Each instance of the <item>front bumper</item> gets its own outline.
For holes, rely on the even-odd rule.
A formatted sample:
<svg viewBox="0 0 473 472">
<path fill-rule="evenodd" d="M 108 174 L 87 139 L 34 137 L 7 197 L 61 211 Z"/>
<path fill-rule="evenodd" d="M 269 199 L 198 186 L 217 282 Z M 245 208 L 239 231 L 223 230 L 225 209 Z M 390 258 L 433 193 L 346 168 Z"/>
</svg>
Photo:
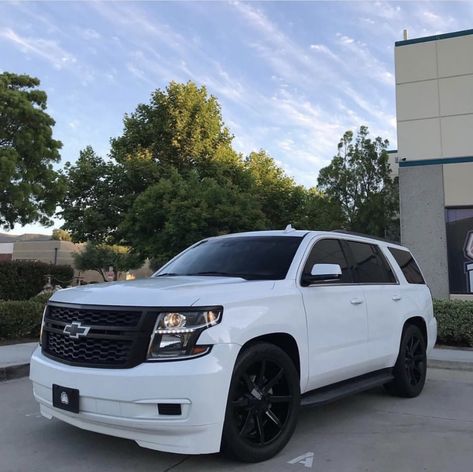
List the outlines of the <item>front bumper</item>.
<svg viewBox="0 0 473 472">
<path fill-rule="evenodd" d="M 145 363 L 131 369 L 100 369 L 69 366 L 52 360 L 44 356 L 39 347 L 33 354 L 30 366 L 30 373 L 35 398 L 40 404 L 40 412 L 47 418 L 54 417 L 83 429 L 134 440 L 141 446 L 162 451 L 189 454 L 215 453 L 219 452 L 227 398 L 233 368 L 240 346 L 233 344 L 219 344 L 214 346 L 209 354 L 199 358 L 180 361 Z M 52 406 L 52 384 L 78 389 L 80 394 L 80 411 L 77 415 Z M 181 415 L 172 416 L 159 414 L 157 403 L 180 403 Z"/>
</svg>

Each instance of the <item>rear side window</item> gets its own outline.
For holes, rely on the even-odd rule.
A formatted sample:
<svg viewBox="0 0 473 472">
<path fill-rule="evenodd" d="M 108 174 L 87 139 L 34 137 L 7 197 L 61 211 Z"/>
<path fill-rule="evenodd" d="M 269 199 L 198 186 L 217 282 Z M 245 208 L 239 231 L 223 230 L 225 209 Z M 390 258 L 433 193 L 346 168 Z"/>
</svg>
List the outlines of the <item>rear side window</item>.
<svg viewBox="0 0 473 472">
<path fill-rule="evenodd" d="M 329 283 L 353 283 L 353 277 L 343 250 L 338 239 L 324 239 L 319 241 L 314 245 L 304 268 L 304 273 L 309 275 L 314 264 L 336 264 L 340 265 L 342 272 L 341 278 L 337 281 L 332 281 Z M 323 284 L 325 282 L 319 282 Z"/>
<path fill-rule="evenodd" d="M 350 241 L 345 241 L 349 248 L 352 258 L 353 268 L 356 278 L 356 282 L 361 283 L 376 283 L 380 284 L 395 283 L 396 279 L 389 265 L 379 247 L 373 244 Z"/>
<path fill-rule="evenodd" d="M 389 247 L 389 250 L 398 264 L 402 271 L 408 283 L 415 284 L 425 284 L 425 282 L 418 266 L 410 252 L 407 251 Z"/>
</svg>

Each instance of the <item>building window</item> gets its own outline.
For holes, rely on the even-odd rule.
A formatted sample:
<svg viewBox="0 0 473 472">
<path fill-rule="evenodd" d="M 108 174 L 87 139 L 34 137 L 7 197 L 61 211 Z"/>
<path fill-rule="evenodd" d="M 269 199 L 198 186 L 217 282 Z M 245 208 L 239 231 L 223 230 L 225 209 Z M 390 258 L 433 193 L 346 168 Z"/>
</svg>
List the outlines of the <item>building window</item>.
<svg viewBox="0 0 473 472">
<path fill-rule="evenodd" d="M 450 293 L 457 294 L 473 294 L 473 207 L 464 208 L 446 208 L 446 227 L 449 275 Z"/>
</svg>

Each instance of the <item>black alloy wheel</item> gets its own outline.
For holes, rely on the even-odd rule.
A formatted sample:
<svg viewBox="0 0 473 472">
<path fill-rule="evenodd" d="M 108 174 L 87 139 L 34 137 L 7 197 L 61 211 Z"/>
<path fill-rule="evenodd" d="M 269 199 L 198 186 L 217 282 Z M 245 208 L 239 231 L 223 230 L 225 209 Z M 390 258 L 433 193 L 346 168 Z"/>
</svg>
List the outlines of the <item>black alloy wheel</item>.
<svg viewBox="0 0 473 472">
<path fill-rule="evenodd" d="M 427 361 L 426 354 L 426 341 L 420 329 L 415 325 L 412 324 L 405 327 L 403 333 L 398 358 L 393 370 L 394 380 L 386 385 L 386 389 L 392 394 L 403 397 L 415 397 L 420 394 L 424 386 L 426 378 Z"/>
<path fill-rule="evenodd" d="M 235 367 L 230 389 L 223 435 L 223 450 L 233 457 L 248 462 L 255 462 L 265 460 L 273 456 L 284 447 L 292 435 L 297 421 L 297 414 L 300 400 L 299 376 L 292 361 L 286 353 L 276 346 L 266 343 L 252 345 L 240 355 Z"/>
<path fill-rule="evenodd" d="M 426 355 L 425 350 L 422 345 L 422 337 L 415 334 L 412 334 L 408 340 L 405 347 L 405 355 L 404 353 L 405 366 L 407 378 L 410 384 L 415 387 L 422 381 L 425 374 Z"/>
</svg>

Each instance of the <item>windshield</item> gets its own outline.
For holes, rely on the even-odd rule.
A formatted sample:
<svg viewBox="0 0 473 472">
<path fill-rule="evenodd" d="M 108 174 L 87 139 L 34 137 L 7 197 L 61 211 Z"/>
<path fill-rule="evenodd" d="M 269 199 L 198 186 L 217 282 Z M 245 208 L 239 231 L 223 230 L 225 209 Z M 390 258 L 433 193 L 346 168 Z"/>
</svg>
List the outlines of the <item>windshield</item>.
<svg viewBox="0 0 473 472">
<path fill-rule="evenodd" d="M 154 275 L 155 277 L 164 276 L 190 275 L 240 277 L 251 280 L 265 279 L 270 280 L 284 279 L 297 249 L 303 238 L 290 236 L 272 236 L 268 237 L 260 236 L 258 237 L 232 237 L 217 239 L 205 240 L 186 252 Z"/>
</svg>

